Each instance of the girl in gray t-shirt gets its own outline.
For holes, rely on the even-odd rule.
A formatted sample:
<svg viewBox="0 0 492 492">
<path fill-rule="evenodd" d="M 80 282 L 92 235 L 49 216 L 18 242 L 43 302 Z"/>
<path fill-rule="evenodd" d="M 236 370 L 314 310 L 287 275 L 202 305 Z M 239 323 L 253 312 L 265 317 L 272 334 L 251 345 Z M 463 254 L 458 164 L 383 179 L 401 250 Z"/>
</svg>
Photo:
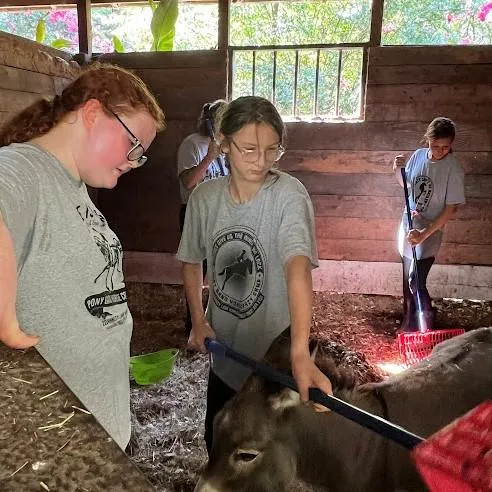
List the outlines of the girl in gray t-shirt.
<svg viewBox="0 0 492 492">
<path fill-rule="evenodd" d="M 291 354 L 292 369 L 303 399 L 307 399 L 308 387 L 316 387 L 331 394 L 331 384 L 310 359 L 308 346 L 312 306 L 312 268 L 317 266 L 313 208 L 306 190 L 298 180 L 273 168 L 283 153 L 284 124 L 275 107 L 266 99 L 250 96 L 239 98 L 229 104 L 221 120 L 221 150 L 227 156 L 231 175 L 200 184 L 190 195 L 178 257 L 183 263 L 184 282 L 192 319 L 192 328 L 189 345 L 204 351 L 204 338 L 210 336 L 257 360 L 263 357 L 276 337 L 290 327 L 292 343 Z M 231 360 L 213 358 L 208 387 L 205 438 L 209 453 L 212 445 L 212 425 L 214 416 L 242 385 L 249 372 Z M 201 302 L 201 261 L 207 258 L 210 297 L 205 315 Z"/>
<path fill-rule="evenodd" d="M 449 118 L 437 117 L 430 123 L 424 136 L 428 147 L 416 150 L 405 165 L 405 159 L 401 154 L 395 158 L 393 165 L 398 181 L 403 185 L 400 168 L 405 166 L 410 205 L 413 222 L 413 229 L 409 231 L 405 212 L 399 228 L 398 240 L 399 252 L 402 258 L 403 273 L 404 315 L 402 326 L 403 331 L 418 331 L 418 324 L 415 301 L 410 288 L 410 271 L 412 263 L 412 246 L 416 248 L 418 273 L 420 282 L 419 286 L 426 324 L 431 330 L 433 321 L 431 300 L 426 285 L 427 276 L 441 245 L 444 225 L 455 216 L 459 204 L 465 203 L 463 170 L 452 153 L 452 147 L 455 137 L 455 125 Z"/>
</svg>

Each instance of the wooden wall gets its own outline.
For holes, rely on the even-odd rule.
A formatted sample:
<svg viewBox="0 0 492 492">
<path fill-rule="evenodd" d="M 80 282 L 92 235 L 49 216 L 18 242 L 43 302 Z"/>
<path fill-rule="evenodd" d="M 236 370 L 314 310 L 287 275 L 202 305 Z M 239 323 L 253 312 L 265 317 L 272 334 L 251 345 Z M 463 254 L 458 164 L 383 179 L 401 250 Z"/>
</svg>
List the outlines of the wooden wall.
<svg viewBox="0 0 492 492">
<path fill-rule="evenodd" d="M 391 168 L 392 159 L 400 152 L 408 156 L 415 149 L 429 122 L 436 116 L 448 116 L 456 122 L 458 132 L 455 148 L 457 157 L 464 167 L 467 204 L 460 210 L 459 217 L 446 226 L 445 241 L 438 258 L 438 263 L 492 265 L 492 93 L 489 88 L 492 77 L 492 48 L 460 47 L 384 47 L 370 49 L 365 118 L 363 123 L 326 125 L 302 123 L 290 125 L 287 155 L 281 162 L 284 169 L 292 172 L 305 184 L 312 197 L 316 210 L 319 253 L 322 259 L 370 261 L 398 261 L 395 243 L 395 236 L 403 205 L 403 191 L 397 184 Z"/>
<path fill-rule="evenodd" d="M 0 31 L 0 126 L 13 115 L 31 104 L 43 96 L 52 96 L 60 92 L 63 88 L 79 71 L 78 63 L 68 61 L 71 56 L 65 53 L 16 36 L 5 33 Z"/>
<path fill-rule="evenodd" d="M 467 295 L 485 298 L 492 297 L 492 152 L 492 93 L 489 89 L 492 78 L 492 47 L 383 47 L 370 49 L 369 58 L 365 121 L 356 123 L 288 123 L 287 153 L 280 166 L 295 175 L 304 183 L 311 195 L 315 208 L 319 254 L 324 263 L 314 283 L 323 289 L 392 294 L 401 291 L 399 259 L 396 248 L 396 230 L 403 208 L 403 194 L 391 170 L 392 159 L 399 153 L 409 155 L 416 149 L 429 121 L 437 115 L 452 117 L 459 128 L 455 151 L 465 170 L 467 203 L 459 212 L 459 217 L 446 226 L 445 242 L 440 253 L 434 281 L 440 295 Z M 158 62 L 166 64 L 164 69 L 140 55 L 116 55 L 112 60 L 135 68 L 156 92 L 170 119 L 170 129 L 152 147 L 150 166 L 124 177 L 115 192 L 107 192 L 102 208 L 122 238 L 127 254 L 127 273 L 132 280 L 171 281 L 169 275 L 177 280 L 179 271 L 173 260 L 179 238 L 176 215 L 179 203 L 175 166 L 175 152 L 181 138 L 193 130 L 194 118 L 202 101 L 224 96 L 225 90 L 226 62 L 225 53 L 169 53 Z"/>
<path fill-rule="evenodd" d="M 157 98 L 166 115 L 166 130 L 157 136 L 148 152 L 149 162 L 143 167 L 123 176 L 114 190 L 98 190 L 98 204 L 113 228 L 118 234 L 125 250 L 156 252 L 175 252 L 179 241 L 178 215 L 180 206 L 179 187 L 176 168 L 176 154 L 179 145 L 184 138 L 195 131 L 199 114 L 204 103 L 226 97 L 226 53 L 219 51 L 199 51 L 195 52 L 171 52 L 139 53 L 104 55 L 101 59 L 132 69 L 147 83 Z"/>
</svg>

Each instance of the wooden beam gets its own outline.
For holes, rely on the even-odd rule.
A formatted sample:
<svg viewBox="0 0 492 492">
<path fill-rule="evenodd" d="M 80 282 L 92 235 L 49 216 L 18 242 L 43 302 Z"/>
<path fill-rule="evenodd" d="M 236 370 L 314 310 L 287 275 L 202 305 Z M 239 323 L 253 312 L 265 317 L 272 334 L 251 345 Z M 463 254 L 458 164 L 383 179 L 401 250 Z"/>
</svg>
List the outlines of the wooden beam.
<svg viewBox="0 0 492 492">
<path fill-rule="evenodd" d="M 77 0 L 78 29 L 79 39 L 79 52 L 90 55 L 92 52 L 92 39 L 91 16 L 91 0 Z"/>
<path fill-rule="evenodd" d="M 402 296 L 401 273 L 401 262 L 377 262 L 320 260 L 320 266 L 313 271 L 313 287 L 315 291 L 323 291 Z M 437 264 L 431 269 L 427 283 L 430 293 L 434 297 L 451 297 L 467 299 L 475 299 L 492 300 L 492 267 L 484 266 L 454 265 L 441 265 Z M 124 251 L 123 264 L 126 282 L 142 282 L 172 284 L 182 284 L 181 264 L 173 253 L 161 253 Z"/>
<path fill-rule="evenodd" d="M 369 41 L 370 46 L 381 46 L 381 37 L 383 18 L 384 0 L 373 0 L 372 4 L 371 17 L 371 22 L 370 43 Z"/>
<path fill-rule="evenodd" d="M 218 50 L 227 50 L 229 45 L 229 29 L 230 11 L 230 7 L 229 0 L 218 0 Z"/>
</svg>

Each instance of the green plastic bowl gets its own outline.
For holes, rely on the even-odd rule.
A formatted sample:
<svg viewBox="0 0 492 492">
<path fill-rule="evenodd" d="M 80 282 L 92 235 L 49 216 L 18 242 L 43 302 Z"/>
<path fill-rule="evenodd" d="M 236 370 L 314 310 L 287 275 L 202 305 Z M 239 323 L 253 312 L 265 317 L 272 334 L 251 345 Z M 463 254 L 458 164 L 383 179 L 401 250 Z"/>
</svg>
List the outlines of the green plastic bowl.
<svg viewBox="0 0 492 492">
<path fill-rule="evenodd" d="M 158 383 L 169 377 L 172 372 L 179 350 L 174 348 L 172 349 L 165 349 L 160 351 L 142 355 L 130 357 L 130 366 L 131 372 L 137 384 L 142 385 L 149 385 Z"/>
</svg>

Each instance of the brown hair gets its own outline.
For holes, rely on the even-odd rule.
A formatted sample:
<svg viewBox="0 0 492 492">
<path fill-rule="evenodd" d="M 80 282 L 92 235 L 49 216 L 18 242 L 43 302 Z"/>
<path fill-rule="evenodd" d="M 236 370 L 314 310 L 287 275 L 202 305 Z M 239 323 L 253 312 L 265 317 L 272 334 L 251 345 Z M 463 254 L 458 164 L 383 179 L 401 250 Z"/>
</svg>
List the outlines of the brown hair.
<svg viewBox="0 0 492 492">
<path fill-rule="evenodd" d="M 268 100 L 264 98 L 256 96 L 244 96 L 236 99 L 229 103 L 227 107 L 221 115 L 220 128 L 221 133 L 228 139 L 235 133 L 245 126 L 252 123 L 265 123 L 270 125 L 275 130 L 279 137 L 281 145 L 285 137 L 285 126 L 275 106 Z"/>
<path fill-rule="evenodd" d="M 43 98 L 26 108 L 4 124 L 3 128 L 0 132 L 0 147 L 15 143 L 22 143 L 47 133 L 52 129 L 69 113 L 76 110 L 91 99 L 97 99 L 108 113 L 127 113 L 133 110 L 146 110 L 155 121 L 158 130 L 164 129 L 165 122 L 164 114 L 156 100 L 142 80 L 131 72 L 115 65 L 96 62 L 89 65 L 82 71 L 81 75 L 65 88 L 61 94 L 49 99 Z"/>
<path fill-rule="evenodd" d="M 423 143 L 434 140 L 442 138 L 448 138 L 454 141 L 456 133 L 456 128 L 454 123 L 451 119 L 444 117 L 436 117 L 428 126 L 426 132 L 423 137 L 422 140 Z"/>
</svg>

